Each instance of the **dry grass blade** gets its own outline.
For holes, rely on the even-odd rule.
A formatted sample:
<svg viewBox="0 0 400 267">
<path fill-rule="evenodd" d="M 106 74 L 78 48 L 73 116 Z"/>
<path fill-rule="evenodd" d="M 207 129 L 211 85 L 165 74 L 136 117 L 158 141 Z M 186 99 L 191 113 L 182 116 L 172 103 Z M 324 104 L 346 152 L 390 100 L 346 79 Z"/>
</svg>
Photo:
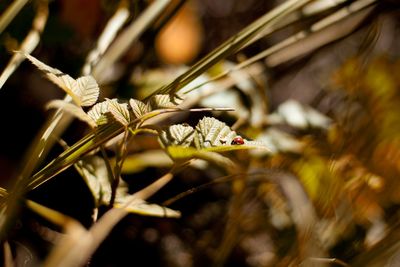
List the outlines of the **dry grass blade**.
<svg viewBox="0 0 400 267">
<path fill-rule="evenodd" d="M 326 257 L 326 253 L 320 244 L 318 244 L 318 238 L 315 229 L 315 225 L 317 221 L 317 216 L 313 204 L 310 200 L 305 192 L 303 187 L 296 177 L 288 173 L 278 174 L 275 180 L 279 182 L 280 186 L 286 197 L 291 207 L 292 217 L 298 232 L 300 244 L 302 247 L 302 255 L 299 256 L 304 260 L 308 259 L 310 257 Z"/>
<path fill-rule="evenodd" d="M 90 127 L 94 128 L 96 127 L 96 123 L 89 115 L 84 112 L 82 108 L 72 103 L 64 101 L 65 100 L 52 100 L 45 106 L 49 109 L 52 108 L 61 109 L 66 112 L 69 113 L 78 119 L 87 123 Z"/>
<path fill-rule="evenodd" d="M 6 10 L 1 16 L 0 19 L 0 33 L 4 31 L 4 30 L 8 25 L 14 18 L 28 1 L 29 0 L 15 0 Z"/>
<path fill-rule="evenodd" d="M 52 82 L 62 89 L 73 99 L 75 103 L 81 106 L 81 97 L 77 93 L 77 81 L 69 75 L 64 73 L 58 69 L 49 66 L 34 57 L 30 55 L 25 53 L 24 56 L 33 64 L 40 70 L 45 73 L 45 77 Z"/>
<path fill-rule="evenodd" d="M 310 0 L 290 0 L 277 7 L 263 16 L 229 39 L 198 62 L 187 71 L 178 77 L 171 83 L 161 88 L 148 97 L 149 98 L 156 94 L 174 94 L 195 79 L 212 66 L 227 56 L 235 53 L 241 49 L 251 44 L 251 40 L 261 32 L 269 28 L 273 28 L 276 24 L 283 19 L 289 14 L 297 9 L 312 1 Z"/>
<path fill-rule="evenodd" d="M 274 32 L 275 31 L 287 26 L 291 24 L 312 16 L 316 15 L 323 12 L 336 7 L 349 0 L 335 0 L 331 1 L 321 0 L 312 1 L 301 8 L 295 11 L 291 14 L 276 23 L 276 24 L 273 28 L 269 28 L 263 31 L 252 39 L 249 43 L 252 43 Z"/>
<path fill-rule="evenodd" d="M 157 0 L 150 5 L 140 16 L 140 17 L 126 28 L 117 38 L 97 64 L 93 68 L 93 75 L 101 84 L 101 75 L 107 68 L 111 66 L 126 52 L 129 47 L 151 24 L 161 13 L 171 1 L 167 0 Z"/>
<path fill-rule="evenodd" d="M 283 42 L 255 56 L 253 60 L 256 60 L 267 56 L 266 62 L 268 66 L 273 67 L 288 61 L 300 55 L 307 53 L 347 35 L 353 31 L 371 12 L 374 8 L 373 4 L 376 4 L 377 0 L 359 0 L 349 5 L 329 16 L 319 21 L 311 26 L 309 31 L 303 31 L 287 39 Z"/>
<path fill-rule="evenodd" d="M 152 196 L 169 182 L 171 181 L 175 173 L 169 172 L 145 188 L 136 193 L 132 195 L 133 198 L 142 199 L 146 199 Z"/>
<path fill-rule="evenodd" d="M 0 188 L 0 197 L 3 198 L 7 197 L 8 195 L 7 190 L 1 187 Z"/>
<path fill-rule="evenodd" d="M 326 263 L 333 263 L 339 266 L 349 267 L 350 265 L 344 262 L 339 259 L 333 258 L 320 258 L 312 257 L 307 260 L 310 261 L 323 264 Z"/>
<path fill-rule="evenodd" d="M 11 267 L 15 266 L 13 259 L 13 257 L 10 245 L 9 244 L 6 240 L 3 244 L 3 262 L 4 260 L 3 265 L 5 267 Z"/>
<path fill-rule="evenodd" d="M 355 29 L 364 18 L 369 15 L 377 1 L 375 0 L 360 0 L 347 6 L 331 15 L 315 23 L 308 29 L 291 36 L 275 45 L 263 51 L 233 67 L 186 91 L 189 92 L 207 84 L 221 79 L 234 72 L 248 67 L 258 61 L 266 58 L 266 63 L 270 68 L 288 61 L 300 55 L 304 54 L 336 40 L 348 34 Z"/>
<path fill-rule="evenodd" d="M 82 258 L 79 253 L 79 248 L 85 247 L 90 243 L 90 239 L 88 237 L 87 231 L 79 222 L 74 219 L 59 212 L 46 207 L 39 204 L 35 202 L 28 200 L 26 203 L 29 208 L 51 222 L 63 228 L 65 235 L 61 238 L 56 246 L 47 258 L 43 265 L 48 267 L 55 266 L 78 266 L 77 263 L 81 262 Z M 70 257 L 70 261 L 65 261 L 64 258 L 68 258 L 68 255 L 73 255 L 73 257 Z M 79 243 L 79 246 L 76 245 Z"/>
<path fill-rule="evenodd" d="M 34 19 L 32 28 L 21 44 L 18 50 L 24 53 L 30 54 L 37 46 L 40 40 L 40 36 L 46 24 L 48 16 L 48 5 L 47 1 L 39 1 L 39 4 L 37 8 L 37 13 Z M 7 80 L 18 67 L 25 58 L 21 53 L 15 53 L 0 76 L 0 90 L 4 84 Z"/>
<path fill-rule="evenodd" d="M 107 23 L 107 24 L 99 38 L 96 46 L 88 55 L 84 66 L 82 71 L 84 75 L 89 75 L 91 72 L 93 67 L 99 60 L 115 38 L 116 34 L 122 27 L 129 17 L 129 9 L 127 5 L 127 1 L 121 1 L 120 5 L 115 13 Z"/>
<path fill-rule="evenodd" d="M 301 11 L 301 15 L 305 16 L 310 15 L 316 14 L 324 11 L 337 6 L 344 3 L 348 1 L 349 0 L 335 0 L 331 1 L 321 0 L 317 0 L 303 7 Z"/>
<path fill-rule="evenodd" d="M 41 163 L 45 156 L 56 141 L 55 136 L 60 136 L 63 130 L 72 118 L 71 116 L 64 116 L 62 111 L 58 110 L 51 118 L 47 120 L 25 154 L 23 160 L 24 165 L 21 167 L 21 171 L 15 178 L 15 183 L 7 199 L 6 205 L 2 208 L 0 216 L 0 239 L 3 238 L 8 228 L 12 222 L 13 214 L 19 209 L 19 201 L 22 195 L 26 192 L 27 188 L 26 187 L 33 172 L 39 163 Z M 71 101 L 70 96 L 65 99 Z"/>
</svg>

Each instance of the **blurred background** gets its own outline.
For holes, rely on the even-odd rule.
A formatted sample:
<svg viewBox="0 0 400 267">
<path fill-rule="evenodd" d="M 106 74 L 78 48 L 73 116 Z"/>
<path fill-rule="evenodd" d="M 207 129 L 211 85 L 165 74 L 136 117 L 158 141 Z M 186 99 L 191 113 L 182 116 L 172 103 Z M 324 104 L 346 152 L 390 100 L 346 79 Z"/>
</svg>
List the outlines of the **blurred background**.
<svg viewBox="0 0 400 267">
<path fill-rule="evenodd" d="M 217 116 L 244 137 L 268 145 L 269 151 L 232 152 L 230 156 L 243 172 L 228 178 L 221 168 L 202 162 L 186 169 L 152 198 L 151 202 L 163 204 L 182 212 L 182 218 L 174 219 L 129 215 L 118 224 L 90 260 L 88 266 L 299 266 L 400 266 L 399 241 L 400 163 L 400 10 L 397 1 L 381 1 L 359 12 L 352 13 L 356 6 L 367 1 L 317 1 L 323 3 L 334 2 L 331 8 L 306 15 L 306 9 L 297 14 L 299 19 L 222 61 L 199 78 L 204 81 L 273 46 L 276 50 L 254 63 L 187 95 L 193 107 L 234 107 L 236 112 L 177 115 L 164 120 L 161 125 L 185 122 L 194 125 L 205 115 Z M 180 7 L 179 11 L 163 25 L 161 18 L 132 45 L 101 77 L 101 98 L 116 97 L 120 99 L 143 98 L 181 73 L 250 23 L 284 1 L 193 0 L 189 1 L 172 1 L 169 8 Z M 126 23 L 136 20 L 151 1 L 58 0 L 49 2 L 48 18 L 38 45 L 31 55 L 73 77 L 79 77 L 86 59 L 110 18 L 121 3 L 128 6 L 130 13 Z M 0 135 L 0 187 L 9 188 L 21 167 L 24 154 L 50 112 L 45 108 L 47 101 L 63 97 L 63 92 L 46 80 L 32 64 L 24 61 L 0 89 L 0 112 L 3 126 Z M 29 194 L 28 198 L 73 217 L 89 228 L 92 221 L 93 200 L 82 178 L 71 168 Z M 14 254 L 22 266 L 34 266 L 44 259 L 51 249 L 58 229 L 32 212 L 24 209 L 9 238 Z M 163 154 L 156 138 L 144 135 L 134 139 L 129 148 L 129 154 L 123 169 L 123 177 L 132 193 L 142 188 L 163 175 L 171 165 L 169 158 Z M 40 1 L 29 1 L 0 36 L 0 69 L 5 69 L 12 55 L 31 28 Z M 72 145 L 89 131 L 82 122 L 73 121 L 61 138 Z M 325 28 L 317 23 L 335 13 L 344 14 L 343 19 Z M 57 144 L 49 154 L 47 162 L 63 151 Z M 278 47 L 287 37 L 298 41 L 291 45 Z M 11 1 L 1 1 L 0 6 L 1 13 L 10 5 Z"/>
</svg>

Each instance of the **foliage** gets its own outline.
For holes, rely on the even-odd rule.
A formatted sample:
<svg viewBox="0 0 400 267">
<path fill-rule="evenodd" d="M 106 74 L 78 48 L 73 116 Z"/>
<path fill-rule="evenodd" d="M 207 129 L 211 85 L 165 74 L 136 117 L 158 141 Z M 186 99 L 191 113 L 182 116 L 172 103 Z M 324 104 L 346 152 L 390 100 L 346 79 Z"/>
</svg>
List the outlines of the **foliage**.
<svg viewBox="0 0 400 267">
<path fill-rule="evenodd" d="M 63 67 L 61 58 L 50 64 L 38 45 L 53 3 L 37 0 L 32 29 L 19 44 L 0 78 L 0 87 L 13 82 L 10 76 L 19 74 L 18 66 L 26 58 L 66 95 L 63 99 L 53 99 L 47 102 L 48 117 L 29 148 L 9 186 L 0 189 L 1 203 L 0 228 L 5 266 L 17 265 L 21 258 L 17 223 L 26 224 L 26 216 L 36 224 L 40 237 L 53 242 L 45 253 L 33 251 L 44 256 L 36 261 L 47 266 L 82 266 L 93 260 L 93 265 L 106 266 L 101 262 L 103 249 L 119 250 L 108 244 L 121 228 L 127 233 L 135 228 L 134 234 L 126 234 L 128 255 L 120 256 L 139 264 L 167 266 L 230 266 L 234 262 L 241 266 L 327 266 L 331 263 L 341 266 L 384 266 L 398 256 L 398 227 L 395 223 L 400 199 L 398 193 L 399 157 L 399 80 L 392 70 L 399 70 L 399 62 L 386 57 L 352 53 L 350 48 L 344 49 L 348 55 L 340 58 L 331 55 L 334 45 L 321 52 L 316 49 L 345 37 L 359 49 L 369 49 L 354 41 L 361 35 L 370 38 L 379 35 L 374 25 L 355 31 L 382 4 L 372 0 L 343 1 L 305 0 L 287 0 L 268 11 L 207 54 L 197 59 L 190 67 L 160 65 L 153 50 L 148 48 L 167 44 L 165 24 L 173 25 L 175 12 L 190 12 L 184 15 L 177 13 L 180 21 L 197 14 L 183 1 L 122 1 L 117 5 L 100 7 L 111 10 L 102 33 L 93 37 L 78 75 L 75 68 L 67 73 L 51 66 Z M 320 58 L 327 58 L 330 80 L 319 83 L 313 101 L 306 101 L 309 82 L 290 82 L 299 92 L 279 93 L 280 101 L 275 100 L 279 76 L 298 70 L 308 55 L 315 55 L 320 73 Z M 52 184 L 65 183 L 66 202 L 71 210 L 79 210 L 79 217 L 46 200 L 46 189 L 53 194 L 63 193 L 63 188 L 52 189 Z M 0 30 L 4 31 L 25 5 L 27 1 L 14 1 L 0 18 Z M 130 248 L 129 241 L 158 251 L 157 262 Z M 189 30 L 196 42 L 192 50 L 197 52 L 201 33 L 198 19 L 192 18 Z M 74 201 L 90 205 L 88 213 L 73 205 Z M 119 266 L 119 259 L 113 258 L 112 266 Z M 76 175 L 81 183 L 76 186 L 73 179 Z M 389 247 L 385 252 L 380 247 L 383 243 Z M 90 217 L 88 224 L 80 216 Z M 30 55 L 37 48 L 37 57 Z M 268 48 L 258 46 L 268 42 Z M 78 34 L 84 29 L 74 28 Z M 64 1 L 66 6 L 75 3 Z"/>
</svg>

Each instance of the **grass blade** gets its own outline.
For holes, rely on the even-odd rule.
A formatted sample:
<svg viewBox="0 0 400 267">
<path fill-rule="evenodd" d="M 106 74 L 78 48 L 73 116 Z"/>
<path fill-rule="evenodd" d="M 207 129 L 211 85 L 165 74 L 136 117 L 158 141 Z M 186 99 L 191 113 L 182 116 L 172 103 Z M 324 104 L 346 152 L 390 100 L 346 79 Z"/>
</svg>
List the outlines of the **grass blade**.
<svg viewBox="0 0 400 267">
<path fill-rule="evenodd" d="M 168 0 L 157 0 L 148 7 L 139 18 L 130 25 L 127 28 L 115 41 L 109 48 L 104 55 L 96 65 L 93 69 L 93 75 L 101 84 L 101 74 L 124 54 L 132 43 L 143 33 L 160 14 L 166 7 L 170 1 Z"/>
<path fill-rule="evenodd" d="M 0 32 L 1 34 L 8 25 L 14 18 L 28 1 L 29 0 L 15 0 L 6 10 L 2 15 L 0 18 Z"/>
</svg>

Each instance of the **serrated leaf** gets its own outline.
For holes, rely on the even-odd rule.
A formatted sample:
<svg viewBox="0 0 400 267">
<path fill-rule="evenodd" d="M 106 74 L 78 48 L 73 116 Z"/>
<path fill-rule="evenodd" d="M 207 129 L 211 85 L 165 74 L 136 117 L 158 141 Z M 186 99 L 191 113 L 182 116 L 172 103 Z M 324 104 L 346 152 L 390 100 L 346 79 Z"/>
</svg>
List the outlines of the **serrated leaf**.
<svg viewBox="0 0 400 267">
<path fill-rule="evenodd" d="M 108 121 L 106 114 L 108 111 L 109 100 L 108 102 L 107 100 L 102 102 L 101 102 L 94 105 L 87 114 L 95 121 L 97 125 L 99 125 L 106 124 Z"/>
<path fill-rule="evenodd" d="M 179 146 L 188 147 L 192 144 L 194 137 L 195 130 L 191 127 L 192 126 L 179 124 L 177 125 L 173 125 L 171 126 L 166 130 L 161 131 L 160 136 L 159 134 L 159 139 L 161 142 L 165 147 L 172 146 Z"/>
<path fill-rule="evenodd" d="M 153 96 L 152 96 L 149 101 L 150 105 L 151 105 L 152 109 L 173 108 L 180 104 L 183 101 L 181 97 L 176 95 L 174 96 L 169 95 L 171 94 L 158 94 Z"/>
<path fill-rule="evenodd" d="M 47 78 L 54 83 L 64 90 L 67 94 L 71 96 L 75 103 L 80 106 L 89 106 L 93 105 L 97 101 L 99 94 L 99 88 L 97 83 L 95 79 L 91 76 L 85 76 L 81 77 L 76 80 L 67 74 L 66 74 L 55 68 L 50 67 L 32 56 L 28 54 L 24 53 L 24 56 L 29 60 L 42 71 L 45 73 Z"/>
<path fill-rule="evenodd" d="M 114 100 L 106 100 L 109 102 L 108 107 L 108 111 L 112 114 L 115 119 L 123 125 L 126 126 L 129 124 L 130 120 L 130 116 L 127 104 L 123 103 L 118 103 L 118 101 L 113 99 Z"/>
<path fill-rule="evenodd" d="M 51 100 L 46 106 L 48 109 L 53 108 L 61 109 L 69 113 L 79 119 L 89 124 L 89 126 L 93 128 L 96 127 L 96 123 L 89 115 L 84 112 L 82 108 L 72 103 L 64 101 L 65 100 Z"/>
<path fill-rule="evenodd" d="M 136 118 L 140 118 L 141 117 L 145 114 L 151 111 L 151 106 L 147 103 L 134 99 L 130 99 L 129 102 L 129 103 Z"/>
<path fill-rule="evenodd" d="M 118 199 L 114 206 L 118 208 L 123 208 L 127 211 L 133 213 L 147 216 L 164 217 L 174 218 L 178 218 L 182 215 L 181 214 L 180 212 L 172 209 L 155 204 L 151 204 L 146 202 L 146 201 L 139 199 L 133 200 L 133 202 L 129 196 L 125 197 L 127 198 Z M 125 205 L 126 203 L 130 203 L 126 206 Z"/>
<path fill-rule="evenodd" d="M 99 95 L 100 90 L 98 85 L 96 81 L 93 77 L 89 75 L 90 76 L 85 76 L 81 77 L 76 80 L 76 87 L 72 88 L 74 93 L 80 97 L 81 105 L 82 106 L 90 106 L 96 103 Z"/>
<path fill-rule="evenodd" d="M 96 205 L 98 206 L 102 204 L 108 204 L 111 198 L 111 186 L 108 175 L 106 164 L 103 158 L 96 156 L 88 156 L 77 162 L 74 166 L 78 172 L 82 177 L 87 185 L 94 199 Z"/>
<path fill-rule="evenodd" d="M 205 117 L 201 120 L 200 120 L 195 129 L 196 131 L 195 139 L 194 140 L 196 148 L 200 149 L 204 147 L 210 147 L 217 146 L 230 145 L 233 139 L 237 136 L 236 132 L 232 130 L 224 123 L 214 118 L 210 117 Z"/>
<path fill-rule="evenodd" d="M 124 125 L 128 125 L 130 121 L 130 116 L 127 104 L 123 104 L 119 103 L 117 99 L 108 99 L 104 101 L 99 103 L 98 103 L 92 107 L 88 114 L 96 123 L 98 125 L 100 125 L 108 123 L 110 118 L 107 114 L 111 114 L 112 118 Z"/>
<path fill-rule="evenodd" d="M 53 68 L 45 64 L 34 57 L 28 54 L 24 53 L 24 56 L 40 70 L 44 72 L 45 73 L 47 78 L 58 86 L 62 89 L 69 95 L 70 95 L 76 104 L 81 105 L 80 96 L 75 93 L 72 88 L 76 87 L 77 85 L 77 81 L 67 74 L 65 74 L 59 70 L 55 68 Z"/>
</svg>

